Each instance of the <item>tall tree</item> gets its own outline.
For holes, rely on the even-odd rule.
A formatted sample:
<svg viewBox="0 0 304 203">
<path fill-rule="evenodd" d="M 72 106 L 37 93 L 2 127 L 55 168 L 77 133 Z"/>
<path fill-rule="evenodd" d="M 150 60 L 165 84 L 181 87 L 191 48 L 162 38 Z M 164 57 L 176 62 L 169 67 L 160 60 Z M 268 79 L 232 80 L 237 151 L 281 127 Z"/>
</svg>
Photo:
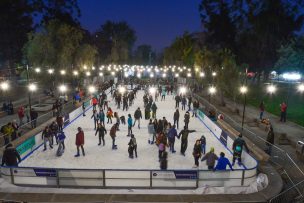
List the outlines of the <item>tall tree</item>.
<svg viewBox="0 0 304 203">
<path fill-rule="evenodd" d="M 114 22 L 108 21 L 102 25 L 100 29 L 95 33 L 95 43 L 94 43 L 98 50 L 99 54 L 99 59 L 100 63 L 106 62 L 121 63 L 125 63 L 129 61 L 131 55 L 131 51 L 134 44 L 136 40 L 136 35 L 134 30 L 125 22 Z"/>
<path fill-rule="evenodd" d="M 13 64 L 21 61 L 22 55 L 22 48 L 27 40 L 27 33 L 32 30 L 32 19 L 31 15 L 32 9 L 27 0 L 13 0 L 15 1 L 7 0 L 1 0 L 0 3 L 0 63 L 5 63 L 9 69 Z"/>
<path fill-rule="evenodd" d="M 281 47 L 278 52 L 279 56 L 279 60 L 277 61 L 275 65 L 275 69 L 280 72 L 287 71 L 299 71 L 304 72 L 304 60 L 303 62 L 304 56 L 304 38 L 303 36 L 293 40 L 292 39 L 290 43 Z"/>
<path fill-rule="evenodd" d="M 155 62 L 156 55 L 154 51 L 153 53 L 152 47 L 149 45 L 145 45 L 139 45 L 135 51 L 134 54 L 134 60 L 133 60 L 136 64 L 149 65 L 150 65 Z"/>
<path fill-rule="evenodd" d="M 75 26 L 80 26 L 78 19 L 80 16 L 80 10 L 78 4 L 78 0 L 28 0 L 30 1 L 32 6 L 35 10 L 37 15 L 41 16 L 41 25 L 55 19 L 59 20 L 64 23 Z"/>
<path fill-rule="evenodd" d="M 76 27 L 71 26 L 67 24 L 62 23 L 57 20 L 51 20 L 45 27 L 42 31 L 29 34 L 29 40 L 24 48 L 24 52 L 26 57 L 31 65 L 35 66 L 50 67 L 57 69 L 67 69 L 71 68 L 74 60 L 74 56 L 76 52 L 80 45 L 83 35 L 82 31 Z"/>
<path fill-rule="evenodd" d="M 194 63 L 194 57 L 195 47 L 196 45 L 195 40 L 192 35 L 186 32 L 180 37 L 177 37 L 170 46 L 165 49 L 164 52 L 164 56 L 163 63 L 166 64 L 170 64 L 183 65 L 192 66 Z"/>
</svg>

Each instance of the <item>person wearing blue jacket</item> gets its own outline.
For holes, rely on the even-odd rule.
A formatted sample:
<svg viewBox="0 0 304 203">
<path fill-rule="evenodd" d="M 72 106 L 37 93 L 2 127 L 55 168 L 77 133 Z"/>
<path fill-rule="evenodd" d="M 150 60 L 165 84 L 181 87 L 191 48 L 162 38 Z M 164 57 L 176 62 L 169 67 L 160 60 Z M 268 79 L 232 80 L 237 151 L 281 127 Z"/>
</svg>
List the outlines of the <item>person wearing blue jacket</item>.
<svg viewBox="0 0 304 203">
<path fill-rule="evenodd" d="M 59 145 L 56 153 L 57 156 L 60 156 L 64 153 L 65 147 L 64 141 L 66 137 L 64 132 L 62 131 L 58 133 L 57 136 L 57 140 Z"/>
<path fill-rule="evenodd" d="M 103 110 L 104 109 L 100 109 L 98 116 L 100 123 L 104 125 L 102 126 L 105 126 L 105 114 Z"/>
<path fill-rule="evenodd" d="M 130 113 L 129 115 L 128 113 L 128 121 L 127 119 L 128 127 L 128 135 L 126 136 L 131 136 L 132 132 L 133 120 Z"/>
<path fill-rule="evenodd" d="M 232 165 L 231 164 L 229 160 L 225 157 L 225 153 L 221 152 L 220 154 L 220 158 L 218 159 L 216 167 L 215 166 L 214 170 L 226 170 L 227 165 L 229 166 L 232 171 L 233 171 Z"/>
<path fill-rule="evenodd" d="M 172 153 L 173 153 L 177 152 L 174 150 L 175 137 L 178 137 L 177 130 L 176 132 L 175 125 L 173 125 L 171 129 L 170 128 L 168 132 L 169 148 Z"/>
</svg>

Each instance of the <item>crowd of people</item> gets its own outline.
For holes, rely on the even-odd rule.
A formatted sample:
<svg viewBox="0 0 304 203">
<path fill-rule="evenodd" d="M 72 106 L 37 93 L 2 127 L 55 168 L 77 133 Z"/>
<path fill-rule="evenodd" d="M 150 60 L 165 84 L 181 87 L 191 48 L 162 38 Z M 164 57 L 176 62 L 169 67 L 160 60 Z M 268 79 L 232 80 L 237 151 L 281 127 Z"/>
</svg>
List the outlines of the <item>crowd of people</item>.
<svg viewBox="0 0 304 203">
<path fill-rule="evenodd" d="M 140 107 L 137 107 L 133 115 L 129 111 L 129 107 L 133 105 L 138 91 L 141 87 L 137 86 L 129 91 L 125 89 L 123 91 L 118 88 L 110 90 L 115 105 L 119 110 L 122 105 L 122 110 L 128 112 L 127 122 L 125 117 L 113 111 L 110 105 L 108 96 L 104 90 L 97 96 L 95 96 L 90 100 L 93 107 L 93 113 L 91 117 L 94 124 L 95 136 L 98 136 L 99 140 L 98 145 L 106 146 L 104 137 L 108 132 L 105 125 L 105 120 L 107 117 L 107 124 L 112 126 L 109 129 L 109 134 L 112 140 L 112 150 L 116 150 L 118 147 L 116 143 L 116 134 L 122 126 L 127 125 L 128 131 L 126 136 L 130 137 L 128 144 L 128 154 L 130 159 L 138 158 L 136 137 L 131 129 L 137 125 L 137 129 L 141 129 L 141 120 L 144 119 L 149 121 L 147 128 L 149 136 L 147 142 L 150 145 L 155 145 L 158 149 L 158 157 L 161 169 L 166 170 L 168 166 L 168 152 L 175 154 L 176 152 L 175 147 L 176 139 L 181 140 L 180 154 L 184 157 L 188 146 L 188 137 L 190 133 L 196 133 L 196 131 L 189 129 L 189 125 L 191 116 L 190 112 L 192 111 L 192 117 L 197 117 L 197 111 L 199 108 L 199 102 L 192 99 L 191 95 L 187 95 L 184 93 L 178 93 L 177 88 L 173 85 L 164 86 L 160 85 L 152 91 L 147 85 L 144 89 L 143 103 L 144 109 L 144 118 Z M 192 152 L 194 160 L 194 168 L 199 167 L 199 161 L 206 161 L 209 170 L 225 170 L 228 165 L 231 170 L 237 159 L 239 165 L 242 164 L 241 156 L 244 148 L 249 151 L 247 146 L 241 135 L 233 142 L 233 158 L 232 163 L 225 157 L 225 153 L 221 152 L 219 156 L 215 154 L 215 150 L 212 146 L 206 154 L 206 146 L 208 141 L 204 135 L 201 135 L 200 139 L 196 140 L 193 147 Z M 42 135 L 44 146 L 44 151 L 47 150 L 47 144 L 51 150 L 56 143 L 58 145 L 57 156 L 61 156 L 63 154 L 65 147 L 64 143 L 65 137 L 63 130 L 64 120 L 63 116 L 59 114 L 54 122 L 43 130 Z M 165 100 L 167 95 L 172 95 L 176 93 L 175 98 L 175 109 L 172 123 L 165 117 L 157 118 L 157 107 L 156 102 L 160 96 L 161 100 Z M 74 157 L 80 157 L 80 148 L 83 156 L 85 156 L 85 151 L 84 147 L 85 139 L 85 131 L 78 126 L 75 143 L 77 151 Z M 184 124 L 182 129 L 178 133 L 179 127 L 180 113 L 179 104 L 185 112 L 183 117 Z M 83 100 L 83 116 L 85 116 L 86 107 Z M 16 160 L 19 158 L 16 154 Z"/>
</svg>

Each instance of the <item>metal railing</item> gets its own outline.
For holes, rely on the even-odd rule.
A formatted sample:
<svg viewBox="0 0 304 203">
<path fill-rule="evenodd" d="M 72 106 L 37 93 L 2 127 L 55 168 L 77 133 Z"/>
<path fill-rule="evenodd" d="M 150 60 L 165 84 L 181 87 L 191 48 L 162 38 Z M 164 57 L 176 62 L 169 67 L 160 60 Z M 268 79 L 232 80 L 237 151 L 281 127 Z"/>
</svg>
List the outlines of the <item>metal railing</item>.
<svg viewBox="0 0 304 203">
<path fill-rule="evenodd" d="M 267 142 L 267 140 L 248 129 L 249 128 L 243 127 L 243 134 L 257 146 L 261 149 L 266 149 L 266 143 L 271 146 L 270 160 L 280 174 L 284 177 L 283 181 L 285 182 L 285 188 L 281 194 L 282 194 L 289 189 L 293 188 L 292 190 L 294 193 L 293 197 L 295 198 L 299 196 L 303 198 L 304 191 L 304 187 L 300 187 L 304 179 L 304 173 L 303 171 L 290 156 L 287 152 L 276 145 Z M 216 111 L 217 115 L 220 114 L 224 115 L 225 121 L 234 127 L 237 131 L 241 132 L 241 127 L 240 122 L 235 121 L 232 117 L 228 115 L 219 109 L 204 98 L 198 95 L 194 95 L 194 97 L 204 104 L 206 109 L 212 109 Z M 287 194 L 291 197 L 291 192 Z M 287 171 L 293 171 L 288 173 Z M 297 184 L 301 183 L 300 185 Z"/>
<path fill-rule="evenodd" d="M 52 168 L 19 167 L 18 167 L 1 167 L 1 176 L 9 181 L 13 184 L 21 186 L 41 186 L 48 187 L 71 188 L 138 188 L 147 189 L 164 188 L 171 189 L 184 188 L 193 189 L 206 185 L 218 187 L 225 186 L 248 186 L 252 181 L 256 179 L 256 168 L 248 169 L 235 169 L 234 171 L 226 170 L 221 171 L 203 170 L 151 170 L 145 169 L 141 170 L 131 169 L 74 169 Z"/>
</svg>

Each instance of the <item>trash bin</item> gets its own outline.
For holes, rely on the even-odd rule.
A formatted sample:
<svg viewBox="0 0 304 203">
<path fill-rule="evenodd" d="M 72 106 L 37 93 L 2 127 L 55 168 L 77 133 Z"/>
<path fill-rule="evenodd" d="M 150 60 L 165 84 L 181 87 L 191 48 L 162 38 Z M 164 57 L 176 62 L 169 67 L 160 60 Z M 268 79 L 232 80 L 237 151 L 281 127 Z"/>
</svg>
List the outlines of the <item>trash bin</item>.
<svg viewBox="0 0 304 203">
<path fill-rule="evenodd" d="M 304 147 L 304 142 L 302 141 L 298 141 L 296 147 L 296 152 L 300 154 L 301 155 L 303 155 Z"/>
</svg>

